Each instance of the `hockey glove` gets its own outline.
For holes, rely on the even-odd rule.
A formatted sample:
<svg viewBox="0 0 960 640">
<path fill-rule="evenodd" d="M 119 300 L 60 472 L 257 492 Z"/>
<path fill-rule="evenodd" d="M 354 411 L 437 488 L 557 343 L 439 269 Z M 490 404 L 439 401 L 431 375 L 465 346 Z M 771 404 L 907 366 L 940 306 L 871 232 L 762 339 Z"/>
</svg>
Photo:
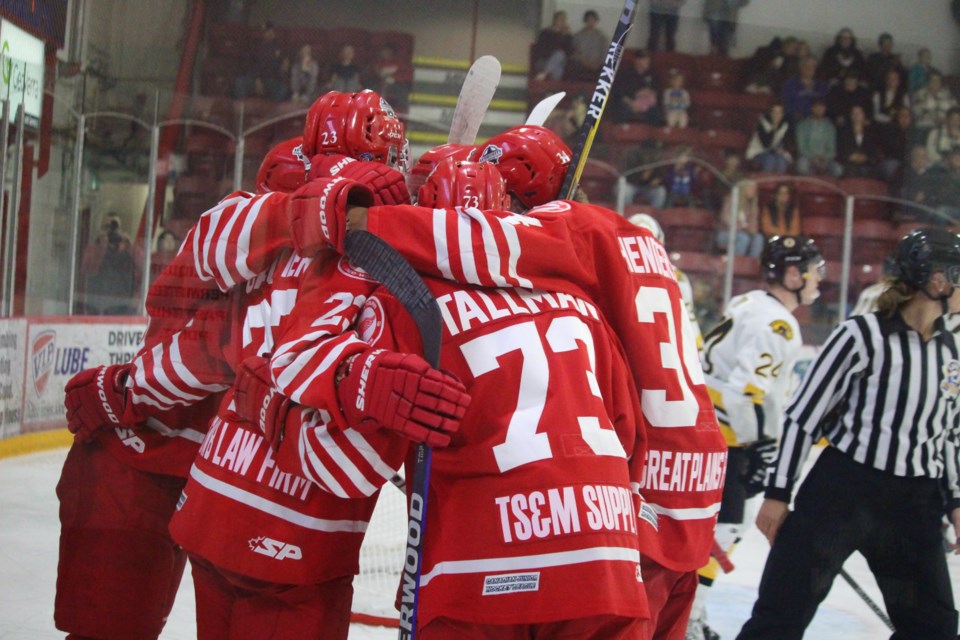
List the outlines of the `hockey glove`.
<svg viewBox="0 0 960 640">
<path fill-rule="evenodd" d="M 275 389 L 270 373 L 269 359 L 258 356 L 252 356 L 243 361 L 238 371 L 234 385 L 233 408 L 229 415 L 230 419 L 255 424 L 263 434 L 274 451 L 278 448 L 283 439 L 286 416 L 295 403 Z"/>
<path fill-rule="evenodd" d="M 777 454 L 777 443 L 775 439 L 769 438 L 763 438 L 744 447 L 745 451 L 748 455 L 748 462 L 744 477 L 744 481 L 750 497 L 764 491 L 766 482 L 768 468 L 775 461 Z"/>
<path fill-rule="evenodd" d="M 68 429 L 81 444 L 93 441 L 102 430 L 128 425 L 123 425 L 125 404 L 125 382 L 132 364 L 104 366 L 84 370 L 72 377 L 65 386 L 65 404 Z"/>
<path fill-rule="evenodd" d="M 290 225 L 291 238 L 295 249 L 301 256 L 310 257 L 315 255 L 328 245 L 343 253 L 343 238 L 346 230 L 345 220 L 348 205 L 368 207 L 373 204 L 373 194 L 369 188 L 351 180 L 339 176 L 332 178 L 322 178 L 309 182 L 291 195 L 287 204 L 287 215 Z"/>
<path fill-rule="evenodd" d="M 368 187 L 373 191 L 374 205 L 397 205 L 410 204 L 410 196 L 403 174 L 398 170 L 378 162 L 355 160 L 345 155 L 332 154 L 316 156 L 311 160 L 311 168 L 308 179 L 342 177 L 355 181 Z"/>
<path fill-rule="evenodd" d="M 345 375 L 336 388 L 344 415 L 351 426 L 361 432 L 366 433 L 381 427 L 392 430 L 416 442 L 425 442 L 428 446 L 441 447 L 449 444 L 452 435 L 459 427 L 470 401 L 470 396 L 461 382 L 456 377 L 433 368 L 420 356 L 383 350 L 367 350 L 347 360 Z"/>
</svg>

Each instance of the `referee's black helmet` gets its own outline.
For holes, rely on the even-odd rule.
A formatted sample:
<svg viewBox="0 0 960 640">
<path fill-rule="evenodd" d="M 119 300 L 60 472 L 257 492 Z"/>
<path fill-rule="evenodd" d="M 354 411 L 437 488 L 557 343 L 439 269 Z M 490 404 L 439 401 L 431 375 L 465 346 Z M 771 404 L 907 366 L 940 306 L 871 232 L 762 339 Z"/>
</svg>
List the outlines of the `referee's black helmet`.
<svg viewBox="0 0 960 640">
<path fill-rule="evenodd" d="M 913 230 L 901 239 L 894 254 L 893 276 L 917 289 L 923 289 L 934 272 L 942 272 L 954 286 L 960 286 L 960 236 L 946 229 L 933 227 Z"/>
<path fill-rule="evenodd" d="M 824 263 L 817 245 L 812 239 L 802 236 L 783 235 L 770 237 L 766 243 L 760 258 L 760 266 L 761 274 L 767 282 L 781 283 L 789 266 L 797 266 L 801 273 L 806 273 L 809 264 L 814 263 L 822 270 Z"/>
</svg>

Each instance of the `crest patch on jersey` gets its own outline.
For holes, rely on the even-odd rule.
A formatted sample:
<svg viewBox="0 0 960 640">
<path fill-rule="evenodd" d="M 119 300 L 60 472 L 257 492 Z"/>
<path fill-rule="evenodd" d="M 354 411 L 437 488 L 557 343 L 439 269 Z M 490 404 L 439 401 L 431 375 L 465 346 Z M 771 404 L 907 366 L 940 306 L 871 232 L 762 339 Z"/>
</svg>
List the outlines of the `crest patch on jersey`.
<svg viewBox="0 0 960 640">
<path fill-rule="evenodd" d="M 791 326 L 787 321 L 781 320 L 776 320 L 770 323 L 771 328 L 775 334 L 782 336 L 785 340 L 792 340 L 794 334 Z"/>
<path fill-rule="evenodd" d="M 381 336 L 385 322 L 385 316 L 383 308 L 379 300 L 375 298 L 369 298 L 361 309 L 357 322 L 357 326 L 356 330 L 360 339 L 369 344 L 375 345 Z"/>
<path fill-rule="evenodd" d="M 947 396 L 948 400 L 955 401 L 960 393 L 960 361 L 953 359 L 944 364 L 943 369 L 944 378 L 940 384 L 940 390 Z"/>
<path fill-rule="evenodd" d="M 346 257 L 341 257 L 337 264 L 338 271 L 347 276 L 356 279 L 369 282 L 374 282 L 376 281 L 364 271 L 358 267 L 352 265 Z"/>
</svg>

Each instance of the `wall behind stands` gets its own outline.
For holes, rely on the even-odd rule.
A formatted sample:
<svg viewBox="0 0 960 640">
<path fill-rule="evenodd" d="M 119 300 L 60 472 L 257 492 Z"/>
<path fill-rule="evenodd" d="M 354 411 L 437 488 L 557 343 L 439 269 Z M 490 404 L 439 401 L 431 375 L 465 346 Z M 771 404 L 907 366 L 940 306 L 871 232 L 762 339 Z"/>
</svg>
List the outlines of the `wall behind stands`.
<svg viewBox="0 0 960 640">
<path fill-rule="evenodd" d="M 283 0 L 284 14 L 277 14 L 276 3 L 254 3 L 249 16 L 254 23 L 271 20 L 280 25 L 296 23 L 313 25 L 324 28 L 345 27 L 360 27 L 372 30 L 397 30 L 412 33 L 416 38 L 415 55 L 466 59 L 470 58 L 474 4 L 472 0 L 352 0 L 325 0 L 321 2 L 298 0 Z M 495 55 L 504 63 L 527 65 L 529 47 L 537 30 L 540 2 L 509 0 L 482 0 L 478 3 L 477 56 L 488 54 Z"/>
<path fill-rule="evenodd" d="M 954 73 L 960 68 L 960 28 L 950 14 L 950 0 L 919 0 L 914 2 L 898 0 L 751 0 L 741 11 L 736 47 L 733 52 L 734 57 L 749 56 L 758 46 L 768 43 L 773 36 L 791 35 L 808 41 L 817 56 L 832 43 L 836 32 L 843 27 L 852 28 L 862 49 L 867 53 L 875 51 L 878 34 L 889 32 L 894 36 L 897 50 L 902 54 L 904 63 L 909 65 L 915 61 L 917 48 L 924 46 L 932 49 L 935 65 L 945 72 Z M 572 31 L 579 30 L 584 10 L 595 9 L 601 16 L 600 27 L 610 34 L 623 6 L 622 0 L 544 0 L 542 24 L 548 25 L 555 10 L 566 10 Z M 691 53 L 709 53 L 709 41 L 705 24 L 702 19 L 703 0 L 686 0 L 681 12 L 682 19 L 677 36 L 679 50 Z M 629 47 L 645 46 L 647 41 L 649 0 L 641 0 L 636 26 L 628 43 Z"/>
</svg>

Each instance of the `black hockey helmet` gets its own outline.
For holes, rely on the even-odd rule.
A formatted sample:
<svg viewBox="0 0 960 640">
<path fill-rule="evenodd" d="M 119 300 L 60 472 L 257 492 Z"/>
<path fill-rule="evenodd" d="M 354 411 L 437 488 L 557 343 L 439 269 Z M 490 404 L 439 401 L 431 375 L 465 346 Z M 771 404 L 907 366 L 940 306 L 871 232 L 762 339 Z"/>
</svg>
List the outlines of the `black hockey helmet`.
<svg viewBox="0 0 960 640">
<path fill-rule="evenodd" d="M 960 236 L 943 228 L 932 227 L 913 230 L 901 239 L 893 255 L 893 276 L 919 290 L 923 290 L 933 273 L 941 271 L 954 286 L 960 286 Z"/>
<path fill-rule="evenodd" d="M 797 266 L 801 273 L 806 272 L 809 264 L 814 263 L 822 270 L 824 262 L 817 245 L 812 239 L 801 236 L 784 235 L 771 237 L 767 240 L 760 258 L 760 267 L 761 275 L 769 283 L 782 283 L 783 278 L 789 266 Z"/>
</svg>

